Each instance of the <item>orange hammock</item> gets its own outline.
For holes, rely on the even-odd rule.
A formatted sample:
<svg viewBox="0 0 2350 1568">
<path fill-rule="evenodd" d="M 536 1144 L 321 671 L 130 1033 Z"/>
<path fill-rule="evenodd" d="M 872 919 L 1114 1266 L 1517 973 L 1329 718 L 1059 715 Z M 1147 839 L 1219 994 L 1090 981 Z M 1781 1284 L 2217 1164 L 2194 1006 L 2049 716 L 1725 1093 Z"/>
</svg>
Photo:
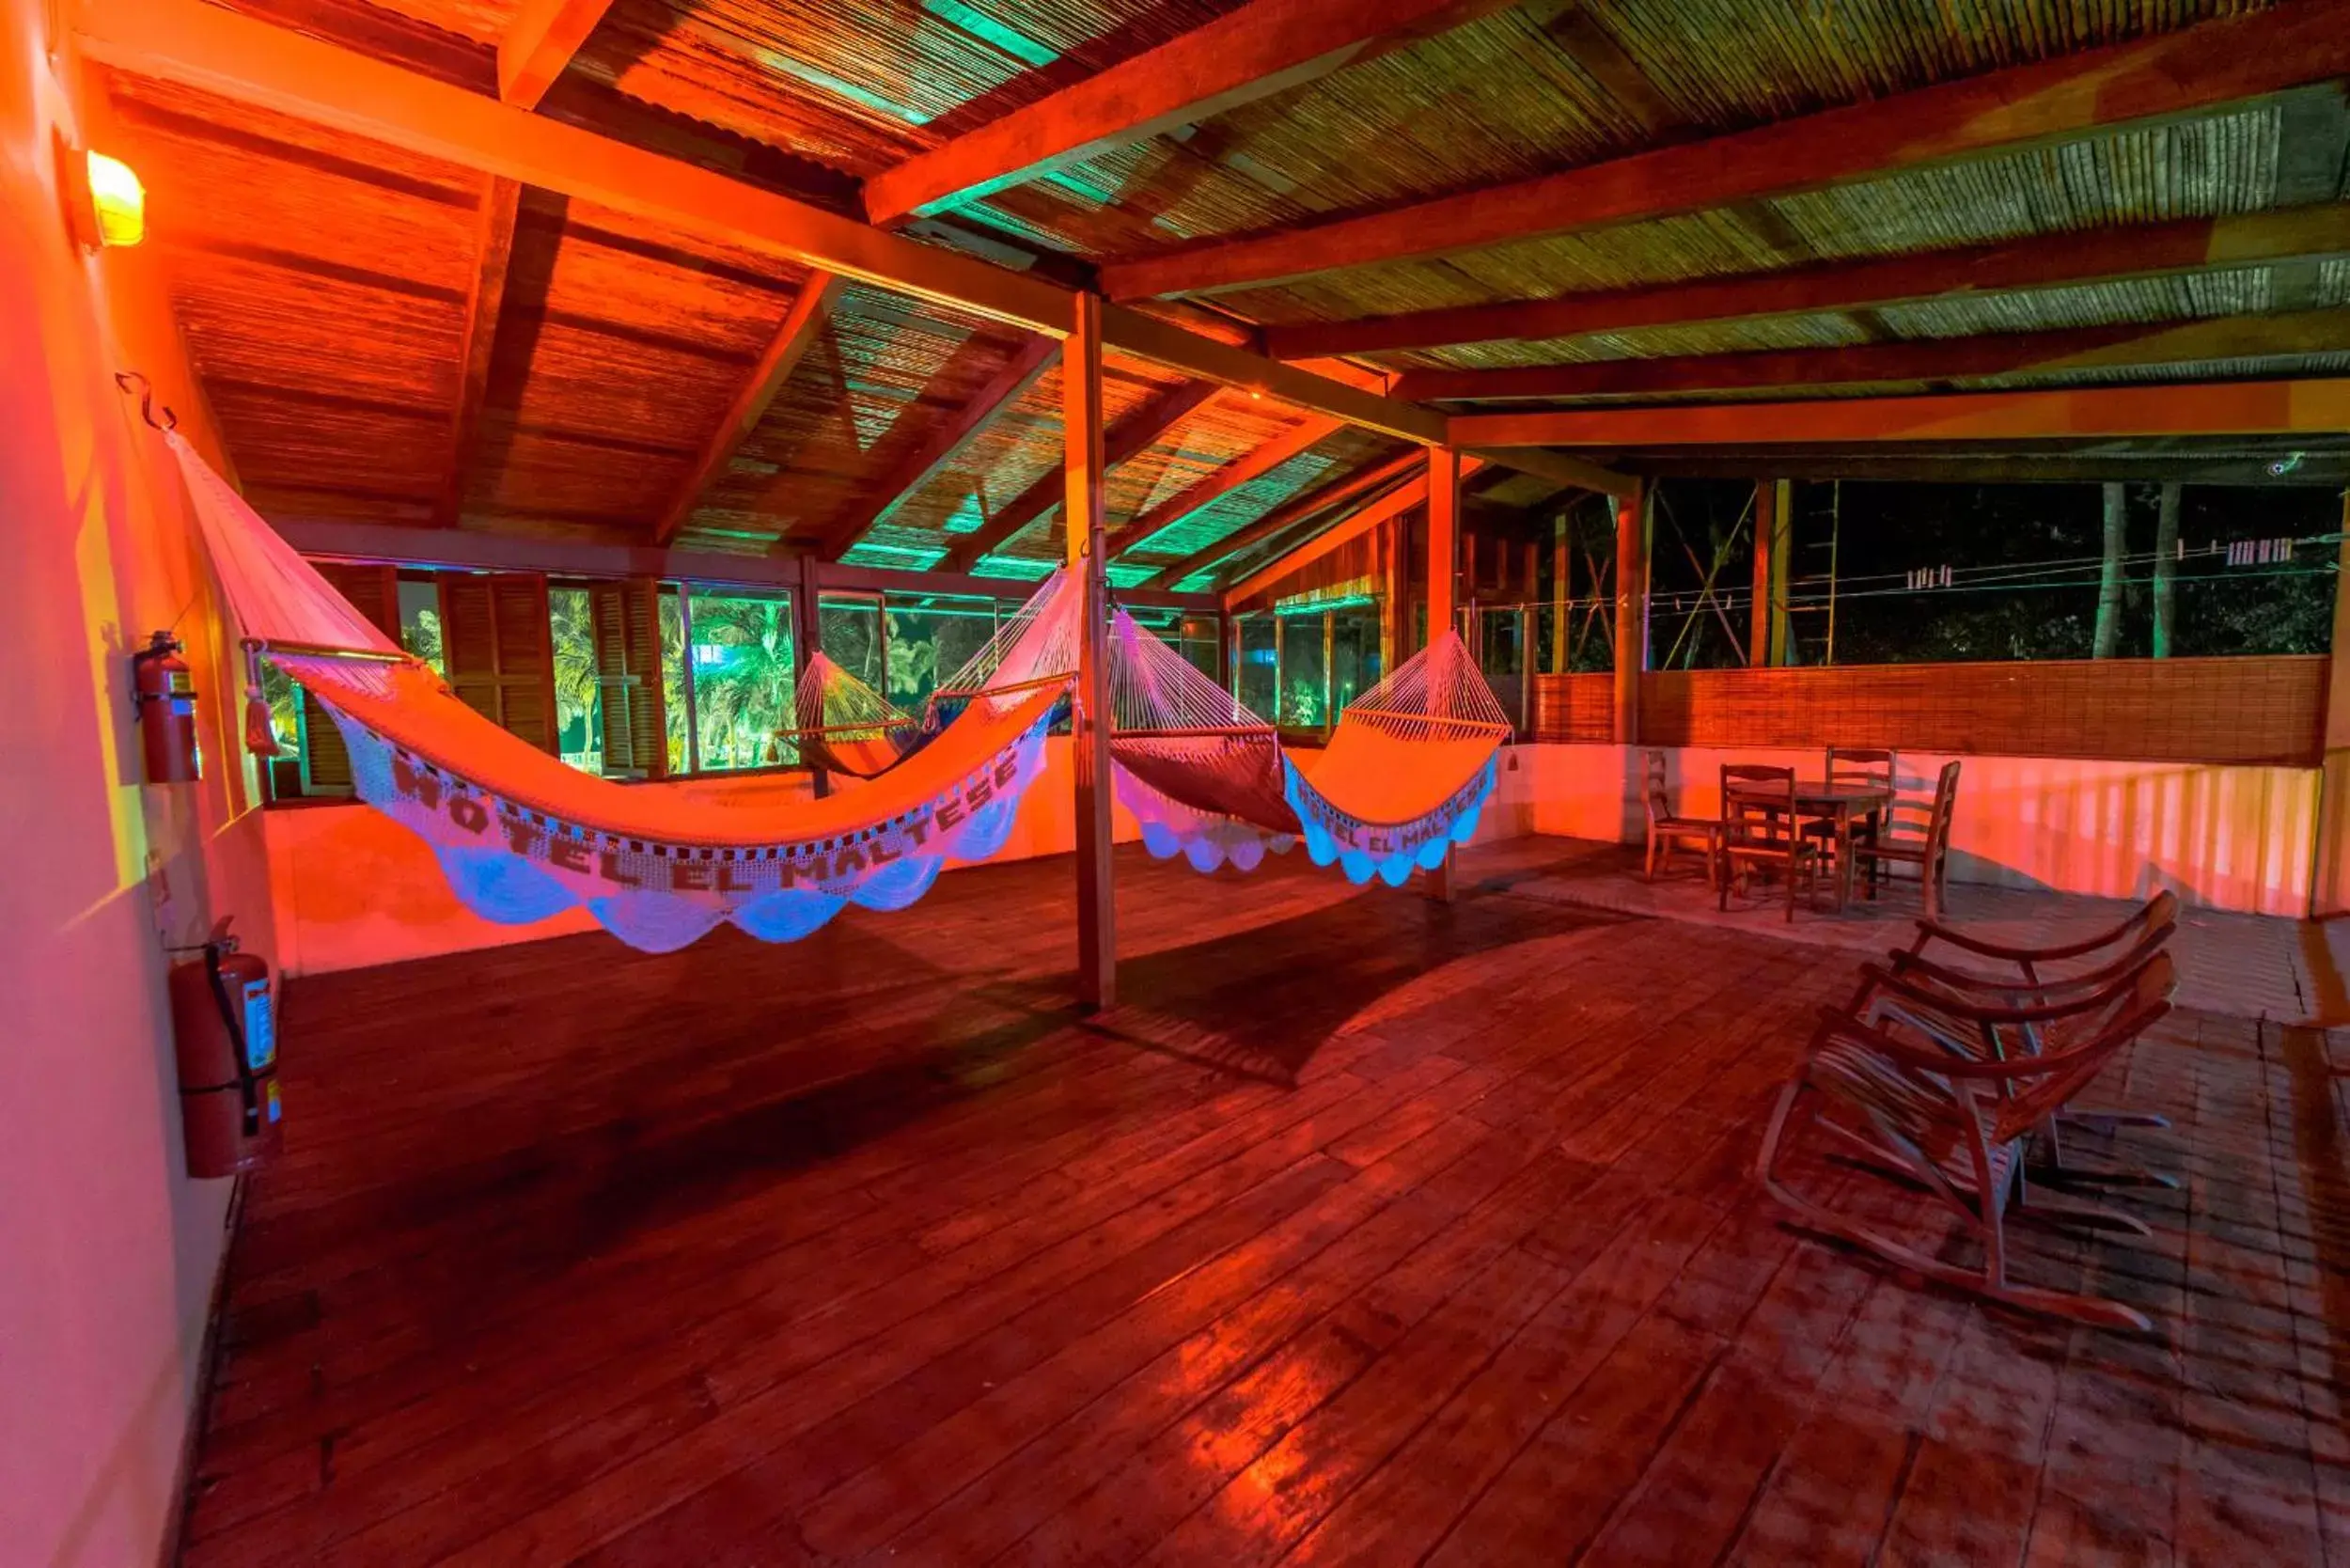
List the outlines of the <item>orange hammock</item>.
<svg viewBox="0 0 2350 1568">
<path fill-rule="evenodd" d="M 869 783 L 819 801 L 697 797 L 678 789 L 619 783 L 580 772 L 505 729 L 463 702 L 427 666 L 400 652 L 281 539 L 176 434 L 165 435 L 184 475 L 220 585 L 252 651 L 265 653 L 326 706 L 349 744 L 358 795 L 428 841 L 457 896 L 479 915 L 504 922 L 530 922 L 578 906 L 631 945 L 656 951 L 682 946 L 727 920 L 765 940 L 791 940 L 818 928 L 847 903 L 894 910 L 921 897 L 947 860 L 990 857 L 1007 841 L 1018 800 L 1042 773 L 1046 725 L 1068 682 L 1067 666 L 1039 670 L 1043 654 L 1016 661 L 1028 678 L 995 682 L 976 692 L 948 727 L 912 758 Z M 1065 623 L 1074 600 L 1058 575 L 1042 585 L 1019 623 L 1037 648 L 1073 646 Z"/>
<path fill-rule="evenodd" d="M 896 766 L 920 742 L 921 720 L 897 708 L 819 650 L 810 655 L 796 687 L 795 703 L 800 728 L 781 736 L 794 743 L 802 764 L 861 778 L 873 778 Z"/>
</svg>

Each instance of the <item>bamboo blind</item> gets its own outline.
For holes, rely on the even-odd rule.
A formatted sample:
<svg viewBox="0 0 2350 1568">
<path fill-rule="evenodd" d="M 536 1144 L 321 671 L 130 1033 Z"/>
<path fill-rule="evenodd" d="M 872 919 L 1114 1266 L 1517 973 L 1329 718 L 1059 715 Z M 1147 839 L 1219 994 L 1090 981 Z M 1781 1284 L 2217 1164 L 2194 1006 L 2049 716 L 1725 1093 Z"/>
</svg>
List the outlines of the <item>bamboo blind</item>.
<svg viewBox="0 0 2350 1568">
<path fill-rule="evenodd" d="M 1977 754 L 2312 766 L 2321 755 L 2326 658 L 2316 654 L 2231 658 L 1963 664 L 1650 672 L 1642 677 L 1641 742 L 1655 745 L 1789 747 L 1840 745 Z M 1535 738 L 1545 741 L 1606 742 L 1611 732 L 1611 676 L 1537 676 Z"/>
</svg>

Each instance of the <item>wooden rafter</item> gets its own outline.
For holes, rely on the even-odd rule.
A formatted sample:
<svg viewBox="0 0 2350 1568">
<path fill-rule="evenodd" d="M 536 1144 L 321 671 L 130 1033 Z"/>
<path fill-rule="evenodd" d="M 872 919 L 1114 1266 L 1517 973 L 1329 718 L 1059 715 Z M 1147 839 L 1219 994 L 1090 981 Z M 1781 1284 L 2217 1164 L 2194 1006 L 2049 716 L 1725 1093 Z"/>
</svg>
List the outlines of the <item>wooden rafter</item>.
<svg viewBox="0 0 2350 1568">
<path fill-rule="evenodd" d="M 469 289 L 460 374 L 460 397 L 452 423 L 449 463 L 435 509 L 435 521 L 442 527 L 453 526 L 458 520 L 470 470 L 480 443 L 480 420 L 503 304 L 522 188 L 513 180 L 494 177 L 487 183 L 479 209 L 476 236 L 476 268 Z"/>
<path fill-rule="evenodd" d="M 2233 317 L 2165 323 L 2126 322 L 2061 330 L 1902 341 L 1845 347 L 1606 361 L 1487 370 L 1407 372 L 1398 384 L 1403 396 L 1423 400 L 1545 400 L 1781 387 L 1794 389 L 2148 366 L 2328 353 L 2350 341 L 2350 308 L 2264 317 Z"/>
<path fill-rule="evenodd" d="M 2134 385 L 2045 391 L 1983 392 L 1936 396 L 1458 416 L 1451 424 L 1462 445 L 1589 446 L 1612 448 L 1700 444 L 1727 446 L 1889 441 L 1942 442 L 2019 439 L 2251 434 L 2338 433 L 2350 427 L 2350 379 L 2200 384 L 2187 395 L 2172 385 Z"/>
<path fill-rule="evenodd" d="M 1428 502 L 1428 480 L 1423 478 L 1403 485 L 1304 540 L 1277 557 L 1262 564 L 1222 593 L 1228 610 L 1306 566 L 1376 527 Z M 1459 460 L 1459 477 L 1465 478 L 1484 466 L 1486 460 L 1464 453 Z"/>
<path fill-rule="evenodd" d="M 2113 282 L 2291 260 L 2320 260 L 2350 254 L 2350 208 L 2329 204 L 2255 213 L 2035 237 L 1991 245 L 1822 265 L 1748 275 L 1266 330 L 1265 350 L 1277 357 L 1383 352 L 1483 341 L 1533 340 L 1696 323 L 1713 323 L 1882 306 L 1948 295 Z M 1415 378 L 1406 376 L 1395 395 L 1407 398 Z"/>
<path fill-rule="evenodd" d="M 942 570 L 964 572 L 1063 503 L 1067 482 L 1058 466 L 1044 474 L 977 530 L 959 538 L 940 565 Z M 1219 390 L 1214 384 L 1188 380 L 1164 391 L 1108 428 L 1104 434 L 1104 470 L 1111 470 L 1154 445 L 1165 433 Z"/>
<path fill-rule="evenodd" d="M 1060 348 L 1053 338 L 1036 337 L 1026 341 L 985 384 L 884 478 L 830 533 L 819 553 L 825 560 L 838 560 L 898 506 L 930 481 L 967 447 L 1003 409 L 1019 400 L 1047 371 Z"/>
<path fill-rule="evenodd" d="M 541 116 L 203 0 L 79 0 L 73 24 L 83 57 L 115 68 L 195 87 L 691 232 L 724 236 L 769 254 L 1058 338 L 1072 330 L 1073 292 L 1058 284 L 901 236 L 746 181 Z M 1442 416 L 1286 366 L 1136 311 L 1113 307 L 1101 312 L 1105 348 L 1223 384 L 1251 387 L 1309 411 L 1420 444 L 1441 440 Z"/>
<path fill-rule="evenodd" d="M 1169 527 L 1174 526 L 1228 495 L 1294 460 L 1341 428 L 1337 421 L 1315 417 L 1223 464 L 1167 500 L 1142 513 L 1108 535 L 1109 558 L 1115 559 Z"/>
<path fill-rule="evenodd" d="M 609 8 L 613 0 L 522 0 L 496 46 L 499 96 L 507 102 L 524 109 L 534 108 L 588 39 Z"/>
<path fill-rule="evenodd" d="M 677 536 L 710 484 L 724 472 L 739 447 L 759 424 L 810 347 L 821 337 L 844 282 L 833 274 L 817 271 L 807 277 L 746 382 L 704 447 L 693 469 L 655 528 L 655 543 L 666 545 Z"/>
<path fill-rule="evenodd" d="M 872 223 L 890 224 L 945 210 L 1098 155 L 1217 116 L 1504 7 L 1510 0 L 1391 0 L 1373 6 L 1355 0 L 1254 0 L 1229 14 L 914 157 L 867 180 L 865 209 Z"/>
<path fill-rule="evenodd" d="M 1730 206 L 2075 135 L 2134 120 L 2187 114 L 2350 73 L 2350 4 L 2342 0 L 2292 0 L 2275 8 L 1701 140 L 1655 149 L 1518 183 L 1104 267 L 1103 285 L 1115 300 L 1262 285 L 1350 268 L 1457 253 L 1524 240 Z"/>
<path fill-rule="evenodd" d="M 1328 511 L 1360 503 L 1424 468 L 1424 453 L 1415 450 L 1368 467 L 1280 503 L 1262 516 L 1159 571 L 1145 586 L 1166 589 Z"/>
</svg>

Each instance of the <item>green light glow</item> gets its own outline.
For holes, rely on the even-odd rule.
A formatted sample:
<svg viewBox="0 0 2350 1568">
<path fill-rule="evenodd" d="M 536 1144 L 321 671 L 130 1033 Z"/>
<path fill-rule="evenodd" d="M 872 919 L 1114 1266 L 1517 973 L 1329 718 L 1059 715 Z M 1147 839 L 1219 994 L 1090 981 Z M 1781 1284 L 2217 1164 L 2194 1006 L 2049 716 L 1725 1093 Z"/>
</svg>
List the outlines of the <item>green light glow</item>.
<svg viewBox="0 0 2350 1568">
<path fill-rule="evenodd" d="M 1032 67 L 1041 68 L 1051 65 L 1060 57 L 1057 51 L 957 0 L 923 0 L 923 9 L 982 39 Z"/>
<path fill-rule="evenodd" d="M 1335 599 L 1283 604 L 1276 606 L 1275 615 L 1284 617 L 1317 615 L 1333 611 L 1375 606 L 1379 601 L 1373 595 L 1353 595 Z"/>
</svg>

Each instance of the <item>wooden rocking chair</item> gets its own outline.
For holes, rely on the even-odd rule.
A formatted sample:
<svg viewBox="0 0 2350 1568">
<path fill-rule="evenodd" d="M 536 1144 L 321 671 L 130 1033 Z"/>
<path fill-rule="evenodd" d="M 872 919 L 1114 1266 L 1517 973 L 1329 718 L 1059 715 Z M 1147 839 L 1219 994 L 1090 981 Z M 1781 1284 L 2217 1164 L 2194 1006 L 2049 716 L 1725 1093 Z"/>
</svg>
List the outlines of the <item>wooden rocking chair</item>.
<svg viewBox="0 0 2350 1568">
<path fill-rule="evenodd" d="M 2041 1025 L 2048 1048 L 2039 1055 L 1998 1059 L 1959 1054 L 1889 1007 L 1872 1006 L 1861 1013 L 1826 1008 L 1804 1062 L 1777 1103 L 1758 1161 L 1758 1174 L 1769 1191 L 1809 1225 L 1868 1249 L 1898 1267 L 2019 1308 L 2100 1326 L 2151 1329 L 2150 1320 L 2127 1306 L 2093 1295 L 2014 1284 L 2007 1278 L 2007 1215 L 2087 1224 L 2143 1238 L 2151 1233 L 2141 1222 L 2115 1212 L 2041 1195 L 2028 1182 L 2024 1158 L 2029 1139 L 2115 1057 L 2169 1011 L 2176 979 L 2170 957 L 2160 951 L 2102 989 L 2044 1005 L 2002 1010 L 2001 1026 Z M 1790 1135 L 1800 1125 L 1816 1125 L 1860 1150 L 1867 1161 L 1922 1186 L 1982 1241 L 1985 1256 L 1978 1271 L 1901 1243 L 1791 1188 L 1778 1168 Z M 1871 979 L 1882 986 L 1890 972 L 1878 968 Z"/>
<path fill-rule="evenodd" d="M 1660 870 L 1668 868 L 1672 849 L 1679 843 L 1697 842 L 1703 850 L 1709 887 L 1719 880 L 1722 824 L 1718 820 L 1677 815 L 1671 809 L 1667 782 L 1665 754 L 1659 750 L 1647 751 L 1644 768 L 1644 798 L 1647 815 L 1647 851 L 1643 877 L 1653 882 Z"/>
<path fill-rule="evenodd" d="M 2013 1053 L 1969 1006 L 2015 1008 L 2090 994 L 2136 970 L 2153 953 L 2164 948 L 2176 929 L 2180 903 L 2166 889 L 2113 926 L 2083 940 L 2035 949 L 1996 944 L 1931 920 L 1920 920 L 1913 945 L 1890 955 L 1893 974 L 1926 981 L 1946 996 L 1941 1014 L 1967 1038 L 1952 1047 L 1998 1055 Z M 2110 1137 L 2122 1126 L 2168 1128 L 2169 1119 L 2154 1113 L 2069 1106 L 2046 1127 L 2046 1168 L 2060 1179 L 2089 1184 L 2177 1187 L 2176 1178 L 2144 1169 L 2083 1168 L 2067 1162 L 2061 1134 L 2064 1127 L 2076 1127 Z M 1956 968 L 1923 956 L 1937 942 L 2002 972 Z M 2041 1027 L 2028 1024 L 2015 1030 L 2014 1045 L 2037 1055 L 2046 1046 Z M 2052 973 L 2056 965 L 2088 965 Z"/>
</svg>

